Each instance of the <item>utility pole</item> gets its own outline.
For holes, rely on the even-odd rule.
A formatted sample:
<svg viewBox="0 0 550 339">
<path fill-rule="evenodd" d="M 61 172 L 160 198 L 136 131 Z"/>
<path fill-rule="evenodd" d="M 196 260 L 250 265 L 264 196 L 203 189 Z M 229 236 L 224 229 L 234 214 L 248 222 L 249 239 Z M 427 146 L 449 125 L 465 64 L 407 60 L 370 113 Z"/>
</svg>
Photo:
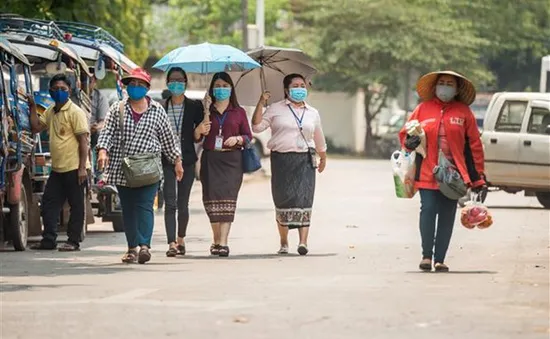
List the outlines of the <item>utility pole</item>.
<svg viewBox="0 0 550 339">
<path fill-rule="evenodd" d="M 265 12 L 264 0 L 256 0 L 256 24 L 258 31 L 258 46 L 264 46 L 265 30 L 265 21 L 264 10 Z"/>
<path fill-rule="evenodd" d="M 248 42 L 248 0 L 241 0 L 242 16 L 242 31 L 243 43 L 242 48 L 245 52 L 249 49 Z"/>
</svg>

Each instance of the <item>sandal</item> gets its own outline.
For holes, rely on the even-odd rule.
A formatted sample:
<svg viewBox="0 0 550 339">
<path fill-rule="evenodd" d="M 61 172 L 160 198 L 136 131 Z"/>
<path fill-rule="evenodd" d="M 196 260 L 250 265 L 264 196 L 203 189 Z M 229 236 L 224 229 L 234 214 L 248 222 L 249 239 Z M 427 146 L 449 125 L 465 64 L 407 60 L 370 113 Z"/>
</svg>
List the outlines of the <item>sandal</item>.
<svg viewBox="0 0 550 339">
<path fill-rule="evenodd" d="M 123 263 L 135 263 L 137 259 L 137 254 L 136 250 L 132 249 L 130 250 L 129 250 L 123 255 L 122 260 Z"/>
<path fill-rule="evenodd" d="M 63 252 L 71 252 L 80 251 L 80 248 L 78 244 L 75 244 L 67 242 L 60 247 L 59 246 L 58 251 Z"/>
<path fill-rule="evenodd" d="M 230 250 L 228 246 L 220 246 L 219 251 L 219 256 L 222 257 L 228 257 L 230 252 Z"/>
<path fill-rule="evenodd" d="M 449 272 L 449 267 L 443 263 L 436 263 L 434 266 L 435 272 Z"/>
<path fill-rule="evenodd" d="M 169 257 L 176 257 L 176 256 L 178 253 L 178 249 L 175 247 L 170 246 L 168 251 L 166 252 L 166 256 Z"/>
<path fill-rule="evenodd" d="M 212 244 L 210 247 L 210 254 L 213 255 L 219 255 L 220 245 L 218 244 Z"/>
<path fill-rule="evenodd" d="M 432 260 L 428 258 L 424 258 L 419 265 L 419 269 L 426 272 L 430 272 L 432 269 Z"/>
<path fill-rule="evenodd" d="M 177 254 L 180 255 L 184 256 L 186 253 L 186 249 L 185 245 L 177 245 Z"/>
<path fill-rule="evenodd" d="M 149 261 L 151 260 L 151 254 L 148 247 L 142 247 L 139 252 L 138 257 L 138 263 L 140 264 L 144 264 Z"/>
</svg>

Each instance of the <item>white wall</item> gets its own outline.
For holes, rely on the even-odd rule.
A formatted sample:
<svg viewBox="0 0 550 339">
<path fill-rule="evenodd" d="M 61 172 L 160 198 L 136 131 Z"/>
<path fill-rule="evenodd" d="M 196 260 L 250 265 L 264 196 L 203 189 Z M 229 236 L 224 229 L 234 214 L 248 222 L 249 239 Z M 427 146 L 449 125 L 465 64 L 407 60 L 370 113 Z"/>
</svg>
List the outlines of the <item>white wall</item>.
<svg viewBox="0 0 550 339">
<path fill-rule="evenodd" d="M 351 95 L 347 93 L 339 92 L 326 93 L 324 92 L 312 92 L 308 98 L 308 103 L 315 107 L 320 113 L 325 135 L 338 147 L 346 148 L 353 152 L 362 152 L 364 149 L 363 145 L 366 128 L 363 110 L 363 94 L 360 90 L 357 94 Z"/>
</svg>

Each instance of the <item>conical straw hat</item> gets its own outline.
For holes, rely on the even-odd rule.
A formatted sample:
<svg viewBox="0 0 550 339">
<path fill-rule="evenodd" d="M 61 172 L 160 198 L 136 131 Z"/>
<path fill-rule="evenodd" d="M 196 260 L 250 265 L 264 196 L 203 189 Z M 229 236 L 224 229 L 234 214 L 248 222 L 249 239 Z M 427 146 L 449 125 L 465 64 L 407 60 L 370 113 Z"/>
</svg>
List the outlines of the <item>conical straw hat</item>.
<svg viewBox="0 0 550 339">
<path fill-rule="evenodd" d="M 458 73 L 451 71 L 439 71 L 435 72 L 432 72 L 425 75 L 420 78 L 417 83 L 416 89 L 419 96 L 422 101 L 426 101 L 432 99 L 435 94 L 435 86 L 439 75 L 445 74 L 454 76 L 461 80 L 458 84 L 458 100 L 469 106 L 474 102 L 476 95 L 476 91 L 474 86 L 470 80 Z"/>
</svg>

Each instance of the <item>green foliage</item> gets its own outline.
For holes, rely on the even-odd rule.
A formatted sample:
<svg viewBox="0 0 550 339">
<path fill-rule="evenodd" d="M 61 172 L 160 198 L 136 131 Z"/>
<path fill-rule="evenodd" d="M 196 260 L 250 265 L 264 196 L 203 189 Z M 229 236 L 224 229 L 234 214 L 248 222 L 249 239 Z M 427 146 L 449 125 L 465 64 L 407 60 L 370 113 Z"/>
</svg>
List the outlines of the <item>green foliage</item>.
<svg viewBox="0 0 550 339">
<path fill-rule="evenodd" d="M 125 53 L 138 64 L 142 64 L 148 56 L 148 37 L 145 23 L 150 13 L 150 6 L 149 1 L 133 0 L 97 0 L 93 1 L 83 0 L 73 0 L 69 1 L 59 0 L 3 0 L 0 4 L 0 12 L 19 14 L 28 18 L 55 20 L 77 21 L 97 25 L 107 30 L 125 45 Z"/>
<path fill-rule="evenodd" d="M 227 44 L 238 47 L 242 46 L 242 13 L 241 0 L 170 0 L 169 4 L 173 10 L 171 14 L 163 24 L 175 25 L 178 32 L 185 37 L 188 43 L 201 43 L 206 42 Z M 288 0 L 265 0 L 265 38 L 266 45 L 284 46 L 288 44 L 289 31 L 283 29 L 285 21 L 290 22 L 288 16 L 290 5 Z M 248 23 L 255 23 L 255 0 L 248 0 Z M 175 45 L 168 48 L 171 49 L 179 46 Z"/>
</svg>

